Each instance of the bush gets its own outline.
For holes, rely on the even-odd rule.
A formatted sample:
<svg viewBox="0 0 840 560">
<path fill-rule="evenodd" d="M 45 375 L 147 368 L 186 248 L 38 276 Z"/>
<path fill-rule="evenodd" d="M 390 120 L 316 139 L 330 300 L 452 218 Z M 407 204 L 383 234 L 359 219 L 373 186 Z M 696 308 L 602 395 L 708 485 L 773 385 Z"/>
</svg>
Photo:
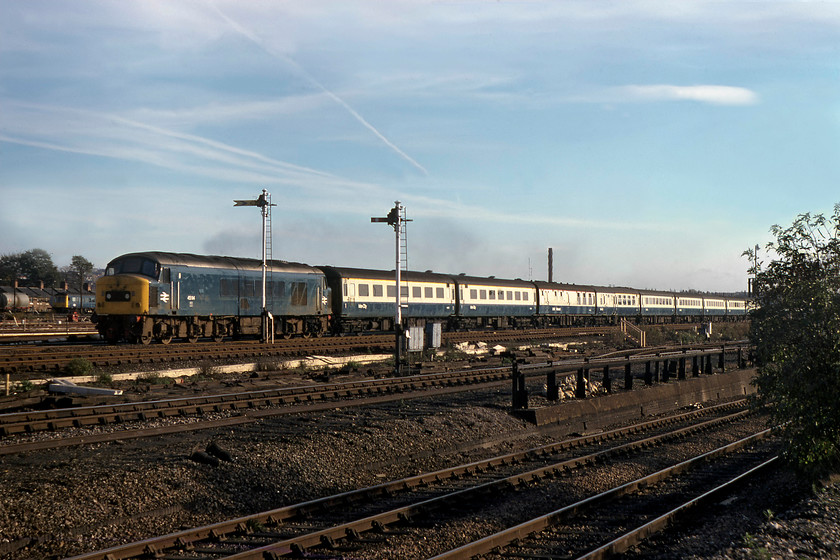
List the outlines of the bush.
<svg viewBox="0 0 840 560">
<path fill-rule="evenodd" d="M 65 373 L 70 376 L 85 376 L 92 375 L 94 368 L 92 363 L 85 359 L 81 358 L 73 358 L 65 367 Z"/>
<path fill-rule="evenodd" d="M 788 229 L 775 226 L 771 229 L 777 240 L 767 245 L 776 257 L 765 267 L 753 250 L 744 252 L 754 264 L 751 271 L 755 276 L 754 287 L 756 308 L 751 313 L 750 341 L 754 344 L 758 375 L 754 382 L 758 390 L 758 404 L 765 405 L 775 424 L 784 426 L 786 445 L 785 456 L 804 473 L 815 476 L 840 468 L 840 389 L 840 205 L 835 205 L 833 217 L 827 219 L 821 215 L 801 214 Z"/>
</svg>

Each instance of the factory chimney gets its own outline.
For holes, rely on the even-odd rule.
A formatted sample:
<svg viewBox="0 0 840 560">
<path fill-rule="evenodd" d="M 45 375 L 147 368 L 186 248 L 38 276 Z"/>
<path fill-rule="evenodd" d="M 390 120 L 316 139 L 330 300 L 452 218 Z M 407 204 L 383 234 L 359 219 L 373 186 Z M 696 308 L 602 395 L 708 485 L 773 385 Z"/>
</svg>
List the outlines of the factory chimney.
<svg viewBox="0 0 840 560">
<path fill-rule="evenodd" d="M 553 282 L 553 248 L 548 248 L 548 282 Z"/>
</svg>

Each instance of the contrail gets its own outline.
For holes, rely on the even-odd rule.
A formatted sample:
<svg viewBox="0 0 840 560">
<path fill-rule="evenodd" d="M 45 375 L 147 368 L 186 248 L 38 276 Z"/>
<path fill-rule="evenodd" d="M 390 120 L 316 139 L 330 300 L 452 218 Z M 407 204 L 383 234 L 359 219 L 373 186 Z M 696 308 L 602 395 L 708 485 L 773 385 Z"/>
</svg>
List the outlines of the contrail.
<svg viewBox="0 0 840 560">
<path fill-rule="evenodd" d="M 232 28 L 255 44 L 269 55 L 282 60 L 291 65 L 311 83 L 345 109 L 361 124 L 369 130 L 386 145 L 425 175 L 429 172 L 419 163 L 403 151 L 380 132 L 342 99 L 328 89 L 292 59 L 286 55 L 273 52 L 265 45 L 263 41 L 224 13 L 215 3 L 210 3 L 214 10 L 225 20 L 230 24 Z"/>
</svg>

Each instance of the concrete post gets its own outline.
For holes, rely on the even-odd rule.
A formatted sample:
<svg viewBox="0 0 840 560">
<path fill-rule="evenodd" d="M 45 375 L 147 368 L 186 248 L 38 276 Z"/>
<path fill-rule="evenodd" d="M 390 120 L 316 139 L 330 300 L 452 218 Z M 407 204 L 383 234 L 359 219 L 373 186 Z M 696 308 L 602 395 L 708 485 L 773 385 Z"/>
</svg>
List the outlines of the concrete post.
<svg viewBox="0 0 840 560">
<path fill-rule="evenodd" d="M 578 368 L 576 376 L 576 387 L 575 396 L 582 399 L 586 397 L 586 389 L 584 373 L 586 371 L 582 368 Z"/>
<path fill-rule="evenodd" d="M 610 370 L 609 366 L 605 366 L 603 372 L 603 385 L 607 393 L 612 393 L 611 384 Z"/>
<path fill-rule="evenodd" d="M 547 392 L 546 396 L 549 401 L 555 401 L 559 400 L 559 388 L 556 379 L 556 371 L 552 370 L 547 373 Z"/>
<path fill-rule="evenodd" d="M 625 390 L 632 390 L 633 386 L 632 366 L 629 356 L 627 358 L 627 362 L 625 366 Z"/>
</svg>

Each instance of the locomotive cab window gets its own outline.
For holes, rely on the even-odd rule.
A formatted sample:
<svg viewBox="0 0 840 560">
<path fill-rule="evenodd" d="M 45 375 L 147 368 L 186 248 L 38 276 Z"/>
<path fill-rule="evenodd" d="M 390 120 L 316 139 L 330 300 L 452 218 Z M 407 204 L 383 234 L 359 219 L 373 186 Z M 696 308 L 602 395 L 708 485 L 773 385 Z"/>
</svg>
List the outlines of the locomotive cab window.
<svg viewBox="0 0 840 560">
<path fill-rule="evenodd" d="M 127 257 L 113 263 L 107 270 L 107 275 L 128 274 L 136 274 L 148 277 L 157 281 L 160 271 L 160 267 L 158 263 L 149 259 L 141 257 Z"/>
</svg>

